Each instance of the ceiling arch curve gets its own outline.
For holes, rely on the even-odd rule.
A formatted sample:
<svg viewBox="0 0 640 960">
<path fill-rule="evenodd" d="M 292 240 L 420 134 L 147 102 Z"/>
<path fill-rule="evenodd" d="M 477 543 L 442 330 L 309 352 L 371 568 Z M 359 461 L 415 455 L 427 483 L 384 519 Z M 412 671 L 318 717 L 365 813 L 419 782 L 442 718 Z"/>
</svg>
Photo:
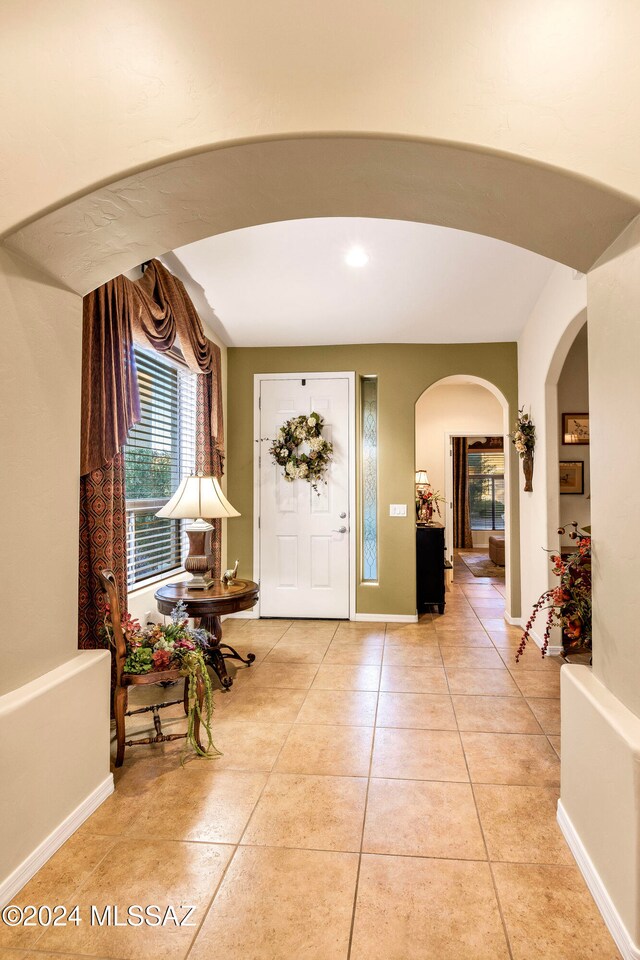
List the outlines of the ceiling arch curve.
<svg viewBox="0 0 640 960">
<path fill-rule="evenodd" d="M 370 217 L 424 222 L 479 233 L 514 244 L 586 272 L 638 211 L 635 201 L 580 176 L 524 158 L 464 144 L 383 136 L 342 134 L 255 140 L 225 145 L 156 165 L 94 190 L 26 224 L 4 239 L 7 247 L 42 268 L 63 285 L 81 294 L 147 259 L 208 236 L 261 223 L 315 217 Z"/>
</svg>

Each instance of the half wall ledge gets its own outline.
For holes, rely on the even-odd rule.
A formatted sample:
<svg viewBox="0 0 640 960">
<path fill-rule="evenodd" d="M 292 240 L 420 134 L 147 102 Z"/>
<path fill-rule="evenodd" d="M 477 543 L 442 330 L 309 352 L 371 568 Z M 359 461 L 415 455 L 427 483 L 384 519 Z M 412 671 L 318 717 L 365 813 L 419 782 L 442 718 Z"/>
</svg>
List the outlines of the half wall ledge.
<svg viewBox="0 0 640 960">
<path fill-rule="evenodd" d="M 111 656 L 108 650 L 86 650 L 40 677 L 0 697 L 0 768 L 2 772 L 0 792 L 0 906 L 6 905 L 14 896 L 113 790 L 113 779 L 110 769 L 110 688 Z"/>
<path fill-rule="evenodd" d="M 580 665 L 564 665 L 561 670 L 561 719 L 562 753 L 561 796 L 558 806 L 558 822 L 608 928 L 625 960 L 640 960 L 640 719 L 621 703 L 596 677 L 591 668 Z"/>
</svg>

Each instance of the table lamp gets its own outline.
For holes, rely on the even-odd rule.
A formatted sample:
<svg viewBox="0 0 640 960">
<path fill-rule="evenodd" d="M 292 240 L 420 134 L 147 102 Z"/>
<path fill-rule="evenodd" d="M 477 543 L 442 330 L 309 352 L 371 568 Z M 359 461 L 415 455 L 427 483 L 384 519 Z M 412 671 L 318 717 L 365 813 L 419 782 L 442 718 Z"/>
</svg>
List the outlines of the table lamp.
<svg viewBox="0 0 640 960">
<path fill-rule="evenodd" d="M 209 589 L 214 583 L 210 573 L 214 560 L 211 549 L 211 535 L 214 527 L 205 519 L 237 517 L 241 515 L 229 502 L 222 492 L 218 479 L 212 476 L 193 476 L 184 479 L 168 503 L 156 513 L 156 517 L 175 519 L 192 519 L 191 523 L 185 527 L 189 540 L 189 552 L 184 564 L 186 570 L 192 574 L 192 578 L 189 582 L 189 589 Z"/>
<path fill-rule="evenodd" d="M 415 481 L 416 487 L 423 487 L 429 485 L 429 481 L 427 471 L 423 469 L 416 471 L 415 477 Z"/>
</svg>

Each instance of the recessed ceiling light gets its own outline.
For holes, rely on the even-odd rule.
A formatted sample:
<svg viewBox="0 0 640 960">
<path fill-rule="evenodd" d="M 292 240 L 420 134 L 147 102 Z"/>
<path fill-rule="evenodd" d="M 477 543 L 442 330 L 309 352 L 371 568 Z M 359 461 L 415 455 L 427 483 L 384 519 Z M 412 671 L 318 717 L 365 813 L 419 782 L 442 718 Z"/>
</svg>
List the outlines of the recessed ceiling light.
<svg viewBox="0 0 640 960">
<path fill-rule="evenodd" d="M 353 246 L 346 254 L 344 259 L 347 264 L 352 267 L 361 267 L 367 264 L 369 260 L 369 257 L 362 247 L 358 246 Z"/>
</svg>

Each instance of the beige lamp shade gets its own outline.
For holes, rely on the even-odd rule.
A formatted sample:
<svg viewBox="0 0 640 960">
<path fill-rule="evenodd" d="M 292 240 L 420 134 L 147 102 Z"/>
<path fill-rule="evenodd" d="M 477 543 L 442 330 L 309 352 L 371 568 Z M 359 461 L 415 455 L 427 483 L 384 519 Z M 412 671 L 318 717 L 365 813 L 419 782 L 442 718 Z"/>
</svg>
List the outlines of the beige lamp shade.
<svg viewBox="0 0 640 960">
<path fill-rule="evenodd" d="M 157 512 L 156 516 L 160 517 L 178 519 L 189 518 L 193 519 L 204 518 L 208 519 L 237 517 L 241 514 L 230 504 L 223 494 L 217 478 L 210 476 L 190 476 L 183 480 L 168 503 Z"/>
<path fill-rule="evenodd" d="M 426 470 L 418 470 L 415 475 L 415 483 L 418 485 L 428 485 L 429 483 L 428 475 Z"/>
</svg>

